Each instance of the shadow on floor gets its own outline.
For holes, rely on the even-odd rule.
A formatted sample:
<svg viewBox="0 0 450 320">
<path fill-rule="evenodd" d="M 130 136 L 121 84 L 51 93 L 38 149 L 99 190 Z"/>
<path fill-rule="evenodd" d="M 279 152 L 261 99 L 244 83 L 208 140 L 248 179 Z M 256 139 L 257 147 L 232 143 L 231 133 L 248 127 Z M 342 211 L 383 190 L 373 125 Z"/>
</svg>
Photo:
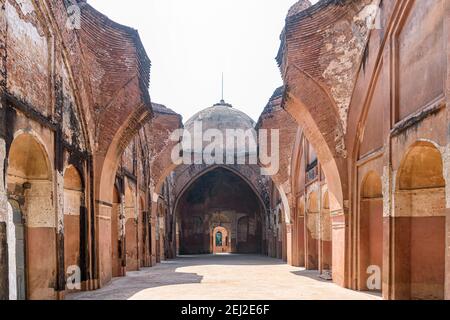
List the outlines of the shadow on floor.
<svg viewBox="0 0 450 320">
<path fill-rule="evenodd" d="M 179 268 L 185 266 L 176 263 L 164 262 L 151 268 L 142 268 L 138 271 L 127 272 L 125 277 L 112 278 L 112 281 L 102 288 L 95 291 L 82 292 L 70 294 L 66 296 L 66 300 L 126 300 L 143 290 L 159 287 L 186 284 L 196 284 L 201 283 L 203 277 L 195 273 L 185 273 L 175 271 Z"/>
<path fill-rule="evenodd" d="M 206 254 L 202 255 L 181 255 L 177 257 L 177 259 L 170 261 L 179 262 L 186 265 L 185 266 L 213 265 L 237 265 L 235 266 L 244 265 L 258 265 L 262 266 L 267 265 L 282 265 L 286 263 L 281 260 L 273 258 L 268 257 L 263 255 L 253 254 Z M 247 259 L 242 259 L 243 256 Z"/>
<path fill-rule="evenodd" d="M 316 270 L 303 270 L 299 271 L 291 271 L 291 273 L 295 275 L 312 279 L 319 282 L 328 283 L 332 283 L 332 280 L 326 280 L 320 277 L 320 275 L 318 271 Z"/>
<path fill-rule="evenodd" d="M 319 282 L 328 283 L 333 283 L 333 281 L 331 280 L 326 280 L 320 277 L 319 271 L 315 270 L 302 270 L 300 271 L 291 271 L 291 273 L 295 275 L 312 279 Z M 360 292 L 374 297 L 381 298 L 382 298 L 382 293 L 377 291 L 358 291 Z"/>
<path fill-rule="evenodd" d="M 127 272 L 126 277 L 114 278 L 111 282 L 101 289 L 94 291 L 74 293 L 67 295 L 66 300 L 122 300 L 131 298 L 136 294 L 144 290 L 159 287 L 176 285 L 193 284 L 201 283 L 204 277 L 194 273 L 184 273 L 176 270 L 179 269 L 194 266 L 216 265 L 221 266 L 225 265 L 230 266 L 237 265 L 256 265 L 260 266 L 269 265 L 281 265 L 286 264 L 282 261 L 261 255 L 221 254 L 216 255 L 190 255 L 178 256 L 176 259 L 164 261 L 151 268 L 142 268 L 138 271 Z M 246 259 L 241 259 L 244 255 Z"/>
</svg>

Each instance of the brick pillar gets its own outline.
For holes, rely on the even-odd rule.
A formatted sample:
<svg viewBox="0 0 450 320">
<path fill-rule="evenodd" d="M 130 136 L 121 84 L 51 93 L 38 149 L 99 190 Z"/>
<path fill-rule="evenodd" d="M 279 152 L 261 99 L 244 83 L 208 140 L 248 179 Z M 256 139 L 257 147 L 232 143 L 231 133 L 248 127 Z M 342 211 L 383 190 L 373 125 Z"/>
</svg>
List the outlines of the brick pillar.
<svg viewBox="0 0 450 320">
<path fill-rule="evenodd" d="M 342 211 L 336 211 L 332 213 L 332 255 L 332 277 L 334 282 L 342 287 L 346 287 L 346 245 L 346 233 L 347 229 L 346 222 L 346 214 Z"/>
<path fill-rule="evenodd" d="M 64 241 L 64 183 L 63 168 L 57 168 L 56 175 L 55 193 L 56 195 L 56 206 L 57 222 L 56 231 L 57 265 L 57 279 L 56 288 L 57 294 L 59 299 L 63 299 L 65 290 L 66 280 L 65 264 Z M 58 154 L 62 158 L 62 154 Z"/>
<path fill-rule="evenodd" d="M 126 234 L 125 236 L 126 228 L 126 224 L 125 201 L 125 195 L 123 191 L 120 196 L 119 217 L 119 224 L 118 222 L 119 230 L 119 256 L 121 261 L 121 265 L 122 271 L 121 273 L 124 277 L 126 274 Z M 124 192 L 124 187 L 123 190 Z"/>
<path fill-rule="evenodd" d="M 444 176 L 446 183 L 446 195 L 445 193 L 446 199 L 446 209 L 445 213 L 446 229 L 445 264 L 445 275 L 444 296 L 446 300 L 450 300 L 450 142 L 444 150 L 443 159 Z"/>
<path fill-rule="evenodd" d="M 7 233 L 7 217 L 8 211 L 6 191 L 5 182 L 6 180 L 4 176 L 5 170 L 4 171 L 6 152 L 6 146 L 5 141 L 2 137 L 1 130 L 0 133 L 0 300 L 9 300 L 9 281 L 8 277 L 9 273 L 8 268 L 8 258 Z M 4 111 L 0 101 L 0 113 Z M 0 120 L 3 118 L 0 115 Z M 0 124 L 4 122 L 0 121 L 0 123 Z"/>
<path fill-rule="evenodd" d="M 446 244 L 445 267 L 445 299 L 450 300 L 450 166 L 450 138 L 447 134 L 447 144 L 444 159 L 444 177 L 446 181 Z M 444 11 L 445 9 L 444 32 L 447 72 L 445 88 L 446 88 L 447 123 L 450 123 L 450 53 L 450 2 L 445 0 Z"/>
<path fill-rule="evenodd" d="M 152 196 L 152 202 L 150 216 L 150 227 L 149 225 L 151 238 L 150 237 L 151 258 L 151 266 L 155 266 L 157 262 L 156 261 L 156 232 L 158 231 L 156 228 L 157 211 L 157 207 L 158 195 L 154 193 Z"/>
<path fill-rule="evenodd" d="M 296 232 L 295 236 L 297 255 L 297 259 L 295 267 L 296 266 L 301 267 L 305 267 L 305 219 L 304 212 L 301 212 L 297 218 L 296 225 Z"/>
<path fill-rule="evenodd" d="M 292 234 L 292 224 L 286 224 L 286 240 L 287 264 L 289 265 L 293 265 L 293 247 L 294 247 L 292 242 L 294 238 Z"/>
</svg>

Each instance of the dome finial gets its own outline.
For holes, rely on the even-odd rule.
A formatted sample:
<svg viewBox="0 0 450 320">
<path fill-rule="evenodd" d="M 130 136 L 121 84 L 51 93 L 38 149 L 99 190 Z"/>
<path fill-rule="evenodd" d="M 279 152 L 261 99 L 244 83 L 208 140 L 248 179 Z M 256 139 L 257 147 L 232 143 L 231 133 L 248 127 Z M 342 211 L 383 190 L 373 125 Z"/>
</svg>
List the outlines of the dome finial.
<svg viewBox="0 0 450 320">
<path fill-rule="evenodd" d="M 225 103 L 224 96 L 224 74 L 222 71 L 222 92 L 221 101 L 219 102 L 224 103 Z"/>
<path fill-rule="evenodd" d="M 224 97 L 224 74 L 222 71 L 222 85 L 221 89 L 222 89 L 221 95 L 221 99 L 219 103 L 218 103 L 213 106 L 226 106 L 232 108 L 232 105 L 228 103 L 225 102 Z"/>
</svg>

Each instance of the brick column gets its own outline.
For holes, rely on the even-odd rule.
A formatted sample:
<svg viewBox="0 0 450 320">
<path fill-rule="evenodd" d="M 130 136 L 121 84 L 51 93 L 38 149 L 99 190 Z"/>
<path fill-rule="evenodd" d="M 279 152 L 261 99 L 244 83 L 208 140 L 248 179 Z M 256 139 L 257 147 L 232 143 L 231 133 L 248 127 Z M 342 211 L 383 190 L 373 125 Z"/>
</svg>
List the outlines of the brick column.
<svg viewBox="0 0 450 320">
<path fill-rule="evenodd" d="M 445 218 L 446 224 L 446 229 L 445 264 L 445 275 L 444 296 L 446 300 L 450 300 L 450 142 L 445 149 L 443 156 L 443 160 L 444 176 L 446 183 L 446 195 L 445 193 L 446 199 L 446 207 L 445 212 L 446 220 Z"/>
<path fill-rule="evenodd" d="M 125 224 L 126 224 L 125 201 L 125 196 L 124 189 L 123 187 L 123 191 L 120 195 L 119 217 L 119 221 L 118 225 L 119 229 L 119 254 L 121 262 L 121 266 L 122 270 L 121 273 L 124 277 L 126 274 L 126 233 L 125 235 L 126 229 Z"/>
<path fill-rule="evenodd" d="M 294 238 L 293 236 L 292 229 L 292 224 L 286 224 L 286 244 L 287 260 L 287 264 L 289 265 L 293 265 L 293 247 L 294 247 L 292 242 Z"/>
<path fill-rule="evenodd" d="M 156 261 L 156 232 L 159 232 L 156 228 L 157 211 L 157 207 L 158 195 L 154 193 L 152 196 L 152 202 L 150 216 L 150 227 L 149 225 L 151 238 L 150 237 L 151 258 L 151 266 L 155 266 L 157 262 Z"/>
<path fill-rule="evenodd" d="M 64 177 L 62 171 L 56 170 L 56 183 L 55 187 L 56 191 L 56 208 L 57 219 L 56 234 L 57 262 L 57 280 L 56 289 L 59 300 L 64 298 L 66 282 L 65 258 L 64 247 Z"/>
<path fill-rule="evenodd" d="M 444 170 L 444 177 L 446 181 L 446 243 L 445 266 L 445 299 L 450 300 L 450 166 L 450 139 L 447 134 L 447 144 L 445 153 L 443 158 L 444 162 L 443 166 Z M 444 27 L 444 40 L 445 44 L 447 73 L 445 87 L 446 101 L 447 123 L 450 123 L 450 45 L 449 47 L 450 39 L 450 2 L 445 0 Z"/>
<path fill-rule="evenodd" d="M 9 300 L 9 288 L 8 284 L 9 282 L 8 277 L 9 273 L 8 268 L 8 257 L 7 234 L 6 235 L 7 228 L 7 200 L 5 184 L 4 170 L 6 151 L 5 143 L 4 139 L 0 137 L 0 300 Z"/>
</svg>

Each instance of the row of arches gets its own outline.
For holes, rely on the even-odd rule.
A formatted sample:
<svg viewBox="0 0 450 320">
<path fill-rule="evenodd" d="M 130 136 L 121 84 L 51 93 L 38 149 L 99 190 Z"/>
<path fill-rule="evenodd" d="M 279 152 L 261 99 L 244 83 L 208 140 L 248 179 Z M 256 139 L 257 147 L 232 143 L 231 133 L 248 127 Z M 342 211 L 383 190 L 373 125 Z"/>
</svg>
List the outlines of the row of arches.
<svg viewBox="0 0 450 320">
<path fill-rule="evenodd" d="M 80 282 L 82 262 L 81 258 L 84 248 L 80 245 L 84 242 L 83 233 L 85 207 L 84 184 L 79 169 L 72 165 L 66 166 L 63 176 L 63 217 L 62 221 L 57 217 L 53 170 L 47 152 L 36 136 L 29 133 L 20 133 L 13 141 L 10 147 L 6 177 L 9 212 L 7 232 L 8 236 L 10 298 L 16 299 L 41 299 L 56 298 L 55 285 L 57 281 L 58 267 L 58 252 L 57 229 L 62 226 L 64 234 L 64 266 L 72 273 L 64 275 L 67 282 L 67 290 L 79 288 L 72 280 Z"/>
<path fill-rule="evenodd" d="M 351 277 L 353 282 L 349 287 L 364 291 L 376 291 L 386 297 L 401 299 L 443 299 L 445 295 L 446 271 L 446 182 L 444 176 L 443 154 L 444 149 L 429 141 L 417 141 L 407 148 L 403 157 L 395 156 L 399 159 L 390 173 L 383 164 L 384 158 L 382 154 L 371 161 L 364 161 L 358 170 L 358 184 L 355 196 L 355 211 L 350 220 L 354 237 L 344 241 L 337 234 L 343 226 L 340 220 L 335 217 L 330 205 L 330 197 L 327 188 L 328 180 L 319 176 L 318 180 L 303 186 L 306 195 L 299 197 L 296 207 L 296 215 L 293 221 L 293 247 L 294 265 L 303 266 L 310 270 L 318 270 L 320 274 L 332 270 L 333 280 L 337 272 L 343 274 L 341 270 L 335 271 L 334 265 L 342 251 L 348 252 L 348 258 L 352 265 Z M 309 173 L 305 167 L 300 166 L 307 173 L 302 175 L 297 171 L 300 180 L 305 184 Z"/>
<path fill-rule="evenodd" d="M 86 163 L 82 161 L 76 164 L 69 164 L 68 160 L 60 178 L 58 171 L 54 171 L 50 157 L 52 153 L 47 150 L 36 134 L 25 132 L 19 132 L 10 145 L 7 161 L 6 180 L 8 203 L 8 213 L 7 230 L 9 295 L 9 299 L 58 299 L 62 294 L 89 289 L 86 280 L 90 268 L 89 255 L 92 255 L 88 211 L 88 195 L 86 191 Z M 100 254 L 109 256 L 111 277 L 124 276 L 127 271 L 134 271 L 149 264 L 149 257 L 151 253 L 151 228 L 145 208 L 144 196 L 139 194 L 135 186 L 125 179 L 121 189 L 113 185 L 113 200 L 111 211 L 109 235 L 101 235 L 110 238 L 110 248 L 99 248 Z"/>
<path fill-rule="evenodd" d="M 363 290 L 369 289 L 383 291 L 384 295 L 392 294 L 401 299 L 443 299 L 445 294 L 446 218 L 445 210 L 446 206 L 446 185 L 443 173 L 443 162 L 440 150 L 431 142 L 420 141 L 412 145 L 408 150 L 402 160 L 393 182 L 394 189 L 390 192 L 379 172 L 371 171 L 363 178 L 359 197 L 357 250 L 358 254 L 357 269 L 358 289 Z"/>
<path fill-rule="evenodd" d="M 129 182 L 124 182 L 125 189 L 123 193 L 120 192 L 121 188 L 116 185 L 113 189 L 113 203 L 111 213 L 111 269 L 112 277 L 120 277 L 125 276 L 127 271 L 137 271 L 148 264 L 148 256 L 150 253 L 149 239 L 148 235 L 149 225 L 146 214 L 144 198 L 132 187 Z"/>
<path fill-rule="evenodd" d="M 306 267 L 311 270 L 319 270 L 320 273 L 327 272 L 331 272 L 332 268 L 332 254 L 331 250 L 332 242 L 331 236 L 332 234 L 328 192 L 326 191 L 322 196 L 322 197 L 320 202 L 318 192 L 312 192 L 308 198 L 306 216 Z"/>
</svg>

